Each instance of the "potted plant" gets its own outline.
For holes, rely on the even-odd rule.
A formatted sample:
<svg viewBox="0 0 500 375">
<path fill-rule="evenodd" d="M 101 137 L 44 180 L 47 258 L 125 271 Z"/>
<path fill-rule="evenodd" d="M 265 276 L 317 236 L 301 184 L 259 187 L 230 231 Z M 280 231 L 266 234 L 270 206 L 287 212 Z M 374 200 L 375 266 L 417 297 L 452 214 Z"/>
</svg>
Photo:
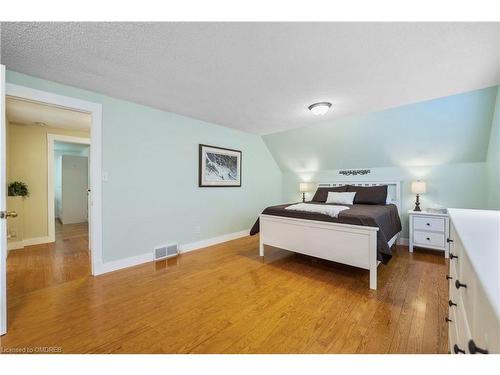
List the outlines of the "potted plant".
<svg viewBox="0 0 500 375">
<path fill-rule="evenodd" d="M 27 186 L 25 183 L 18 181 L 14 181 L 16 182 L 11 182 L 8 186 L 8 195 L 11 196 L 18 196 L 25 197 L 29 196 L 29 191 Z"/>
</svg>

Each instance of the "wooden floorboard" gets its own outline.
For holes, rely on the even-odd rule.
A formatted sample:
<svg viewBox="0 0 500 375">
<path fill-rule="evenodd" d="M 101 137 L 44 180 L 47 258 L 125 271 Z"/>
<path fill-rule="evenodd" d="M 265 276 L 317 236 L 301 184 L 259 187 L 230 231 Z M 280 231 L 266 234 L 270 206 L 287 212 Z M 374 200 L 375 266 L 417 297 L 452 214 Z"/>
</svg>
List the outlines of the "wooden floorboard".
<svg viewBox="0 0 500 375">
<path fill-rule="evenodd" d="M 7 285 L 9 298 L 14 298 L 25 293 L 80 278 L 90 275 L 90 262 L 88 240 L 88 223 L 82 223 L 61 225 L 60 221 L 55 221 L 55 242 L 39 245 L 29 246 L 9 252 L 8 259 Z"/>
<path fill-rule="evenodd" d="M 406 247 L 398 246 L 389 265 L 379 265 L 378 291 L 369 290 L 368 271 L 267 247 L 265 259 L 258 257 L 258 237 L 246 237 L 182 255 L 167 261 L 146 264 L 96 277 L 88 276 L 88 251 L 86 261 L 83 249 L 89 245 L 87 239 L 77 227 L 64 232 L 59 226 L 57 235 L 64 236 L 63 245 L 31 247 L 11 253 L 8 260 L 8 333 L 0 339 L 2 348 L 59 347 L 65 353 L 407 353 L 447 353 L 447 327 L 444 319 L 447 312 L 446 261 L 441 253 L 419 250 L 411 255 Z"/>
</svg>

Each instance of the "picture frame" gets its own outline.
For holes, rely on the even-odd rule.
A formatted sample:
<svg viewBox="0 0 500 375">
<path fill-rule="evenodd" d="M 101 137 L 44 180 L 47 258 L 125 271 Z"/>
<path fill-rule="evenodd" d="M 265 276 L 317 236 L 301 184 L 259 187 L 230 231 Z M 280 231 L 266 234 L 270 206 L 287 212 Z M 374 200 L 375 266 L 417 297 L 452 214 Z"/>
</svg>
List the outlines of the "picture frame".
<svg viewBox="0 0 500 375">
<path fill-rule="evenodd" d="M 242 151 L 238 150 L 203 144 L 199 144 L 199 187 L 241 187 L 242 167 Z"/>
</svg>

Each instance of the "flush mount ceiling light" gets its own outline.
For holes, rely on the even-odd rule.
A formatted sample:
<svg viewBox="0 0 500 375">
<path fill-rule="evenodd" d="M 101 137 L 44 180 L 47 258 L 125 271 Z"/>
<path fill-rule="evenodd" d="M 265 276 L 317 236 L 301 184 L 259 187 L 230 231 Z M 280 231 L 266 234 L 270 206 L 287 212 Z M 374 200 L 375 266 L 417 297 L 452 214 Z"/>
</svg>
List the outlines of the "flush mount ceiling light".
<svg viewBox="0 0 500 375">
<path fill-rule="evenodd" d="M 314 114 L 317 115 L 323 115 L 327 113 L 330 108 L 332 104 L 329 102 L 320 102 L 312 104 L 307 108 Z"/>
</svg>

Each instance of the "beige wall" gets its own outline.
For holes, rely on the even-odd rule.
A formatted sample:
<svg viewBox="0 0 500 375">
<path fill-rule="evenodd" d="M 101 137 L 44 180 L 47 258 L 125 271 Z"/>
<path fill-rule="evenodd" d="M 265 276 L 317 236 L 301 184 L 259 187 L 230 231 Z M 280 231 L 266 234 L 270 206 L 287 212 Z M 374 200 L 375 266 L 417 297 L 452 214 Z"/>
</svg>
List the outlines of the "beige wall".
<svg viewBox="0 0 500 375">
<path fill-rule="evenodd" d="M 7 127 L 7 182 L 21 181 L 27 184 L 30 194 L 24 201 L 24 214 L 22 220 L 22 229 L 24 240 L 48 236 L 47 212 L 48 208 L 47 197 L 47 134 L 56 134 L 90 138 L 90 131 L 79 131 L 30 125 L 22 125 L 9 123 Z"/>
</svg>

